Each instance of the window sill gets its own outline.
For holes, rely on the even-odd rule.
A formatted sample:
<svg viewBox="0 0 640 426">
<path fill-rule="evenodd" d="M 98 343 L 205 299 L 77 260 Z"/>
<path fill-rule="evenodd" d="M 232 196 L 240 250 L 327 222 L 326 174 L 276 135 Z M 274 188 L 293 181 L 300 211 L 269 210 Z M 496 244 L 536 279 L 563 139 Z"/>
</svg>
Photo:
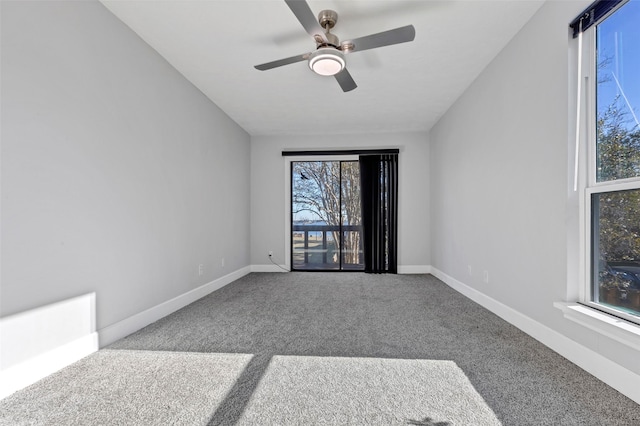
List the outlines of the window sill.
<svg viewBox="0 0 640 426">
<path fill-rule="evenodd" d="M 636 350 L 640 351 L 640 326 L 628 322 L 584 305 L 576 303 L 559 302 L 555 302 L 553 306 L 563 311 L 564 317 L 572 321 Z"/>
</svg>

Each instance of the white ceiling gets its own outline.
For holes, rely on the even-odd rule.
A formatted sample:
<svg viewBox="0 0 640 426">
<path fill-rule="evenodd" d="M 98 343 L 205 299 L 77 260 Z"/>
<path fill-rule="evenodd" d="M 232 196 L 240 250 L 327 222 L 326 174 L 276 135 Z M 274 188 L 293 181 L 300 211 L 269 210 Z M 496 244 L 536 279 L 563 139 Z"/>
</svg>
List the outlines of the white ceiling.
<svg viewBox="0 0 640 426">
<path fill-rule="evenodd" d="M 316 48 L 314 43 L 283 0 L 100 0 L 107 7 L 251 135 L 320 134 L 337 134 L 418 131 L 428 131 L 497 54 L 542 5 L 543 1 L 509 0 L 426 1 L 372 0 L 308 0 L 311 10 L 316 14 L 324 9 L 334 9 L 340 16 L 333 31 L 342 41 L 411 24 L 416 28 L 415 41 L 347 55 L 347 67 L 359 88 L 344 94 L 333 77 L 320 77 L 309 70 L 306 61 L 266 71 L 254 70 L 254 65 L 309 52 Z"/>
</svg>

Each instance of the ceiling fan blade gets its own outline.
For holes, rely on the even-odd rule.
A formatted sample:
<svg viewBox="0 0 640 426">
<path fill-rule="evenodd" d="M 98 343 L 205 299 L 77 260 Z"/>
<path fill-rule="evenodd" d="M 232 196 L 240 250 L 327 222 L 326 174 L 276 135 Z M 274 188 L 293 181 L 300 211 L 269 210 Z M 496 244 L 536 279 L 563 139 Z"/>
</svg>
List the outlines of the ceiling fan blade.
<svg viewBox="0 0 640 426">
<path fill-rule="evenodd" d="M 307 52 L 306 54 L 298 55 L 270 62 L 254 66 L 255 68 L 262 71 L 267 70 L 286 65 L 302 61 L 308 59 L 309 55 Z"/>
<path fill-rule="evenodd" d="M 334 76 L 344 92 L 351 91 L 357 87 L 357 85 L 348 71 L 345 67 L 342 71 Z"/>
<path fill-rule="evenodd" d="M 345 53 L 354 52 L 406 42 L 413 41 L 415 37 L 415 29 L 412 24 L 407 26 L 398 28 L 342 42 L 342 46 L 354 45 L 345 50 Z"/>
<path fill-rule="evenodd" d="M 302 0 L 285 0 L 285 2 L 294 14 L 309 35 L 315 39 L 318 35 L 324 42 L 328 41 L 324 31 L 306 1 Z"/>
</svg>

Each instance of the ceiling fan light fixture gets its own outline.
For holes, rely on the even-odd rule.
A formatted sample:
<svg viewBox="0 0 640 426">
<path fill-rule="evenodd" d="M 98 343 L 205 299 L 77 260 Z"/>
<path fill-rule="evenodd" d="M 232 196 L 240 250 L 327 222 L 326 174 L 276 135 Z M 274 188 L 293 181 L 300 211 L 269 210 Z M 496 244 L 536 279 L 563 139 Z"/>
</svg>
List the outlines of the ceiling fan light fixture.
<svg viewBox="0 0 640 426">
<path fill-rule="evenodd" d="M 309 67 L 316 73 L 323 76 L 331 76 L 339 73 L 345 68 L 346 64 L 342 52 L 332 47 L 326 47 L 324 48 L 319 48 L 310 55 L 309 60 Z"/>
</svg>

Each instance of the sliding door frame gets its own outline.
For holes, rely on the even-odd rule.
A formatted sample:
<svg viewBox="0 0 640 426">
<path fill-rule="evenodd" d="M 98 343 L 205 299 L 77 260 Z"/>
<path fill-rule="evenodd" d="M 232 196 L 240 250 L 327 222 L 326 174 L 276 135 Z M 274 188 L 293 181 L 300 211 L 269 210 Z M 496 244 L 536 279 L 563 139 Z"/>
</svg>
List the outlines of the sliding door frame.
<svg viewBox="0 0 640 426">
<path fill-rule="evenodd" d="M 285 203 L 286 207 L 285 222 L 285 237 L 284 235 L 285 245 L 284 249 L 285 257 L 285 266 L 288 270 L 292 270 L 292 218 L 293 214 L 292 209 L 292 162 L 299 162 L 328 161 L 359 161 L 359 155 L 308 155 L 290 156 L 283 156 L 285 171 L 284 175 L 285 177 Z M 334 271 L 345 272 L 341 270 Z"/>
</svg>

